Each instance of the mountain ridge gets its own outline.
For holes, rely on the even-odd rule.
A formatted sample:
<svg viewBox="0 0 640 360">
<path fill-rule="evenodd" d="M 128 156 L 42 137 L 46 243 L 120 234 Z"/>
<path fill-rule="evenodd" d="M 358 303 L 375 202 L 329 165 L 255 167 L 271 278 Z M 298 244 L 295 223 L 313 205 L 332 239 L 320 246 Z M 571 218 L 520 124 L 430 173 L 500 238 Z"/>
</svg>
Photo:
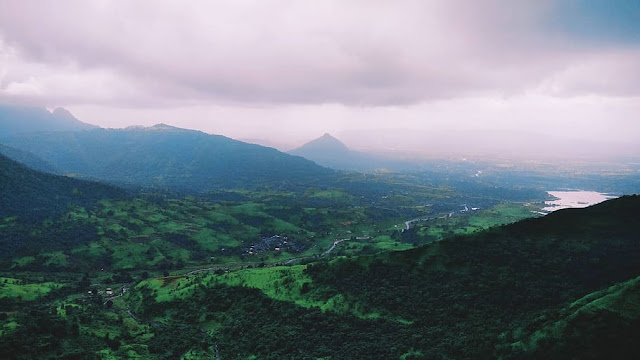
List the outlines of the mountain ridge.
<svg viewBox="0 0 640 360">
<path fill-rule="evenodd" d="M 202 193 L 220 188 L 227 188 L 239 186 L 289 186 L 293 184 L 303 187 L 305 182 L 318 183 L 332 176 L 334 172 L 300 157 L 282 153 L 275 149 L 242 142 L 219 135 L 211 135 L 200 131 L 179 128 L 163 124 L 158 124 L 150 127 L 121 129 L 96 129 L 88 131 L 20 134 L 5 138 L 6 145 L 30 152 L 48 162 L 65 174 L 71 173 L 94 179 L 121 184 L 152 186 L 158 188 L 172 188 L 184 191 Z"/>
<path fill-rule="evenodd" d="M 4 145 L 0 143 L 0 154 L 1 154 L 32 169 L 43 172 L 50 173 L 58 173 L 57 169 L 47 162 L 43 160 L 35 155 L 29 152 L 17 149 Z"/>
<path fill-rule="evenodd" d="M 125 191 L 109 185 L 46 173 L 32 169 L 9 158 L 4 155 L 0 154 L 0 206 L 0 218 L 7 216 L 18 216 L 19 219 L 23 218 L 28 219 L 34 218 L 41 219 L 62 214 L 70 204 L 76 204 L 83 205 L 92 204 L 105 197 L 113 198 L 127 196 Z"/>
<path fill-rule="evenodd" d="M 57 108 L 50 112 L 46 108 L 32 107 L 27 107 L 4 105 L 0 105 L 0 138 L 7 136 L 24 133 L 59 131 L 77 131 L 95 129 L 100 127 L 80 121 L 67 110 L 63 108 Z"/>
</svg>

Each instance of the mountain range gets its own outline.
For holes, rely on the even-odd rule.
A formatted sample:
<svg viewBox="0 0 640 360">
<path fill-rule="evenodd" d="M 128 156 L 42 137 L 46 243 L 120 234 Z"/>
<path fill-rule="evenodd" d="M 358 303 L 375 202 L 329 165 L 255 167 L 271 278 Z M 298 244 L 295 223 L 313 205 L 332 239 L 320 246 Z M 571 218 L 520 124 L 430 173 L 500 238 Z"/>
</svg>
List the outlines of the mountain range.
<svg viewBox="0 0 640 360">
<path fill-rule="evenodd" d="M 57 108 L 50 112 L 47 109 L 35 107 L 27 107 L 0 105 L 0 133 L 3 136 L 33 132 L 70 131 L 88 130 L 98 128 L 97 126 L 85 123 L 77 119 L 67 110 L 63 108 Z"/>
<path fill-rule="evenodd" d="M 3 107 L 0 125 L 4 128 L 0 140 L 5 145 L 0 149 L 3 153 L 38 169 L 56 171 L 63 174 L 104 181 L 126 186 L 139 186 L 202 193 L 222 188 L 267 186 L 288 188 L 310 183 L 317 184 L 332 178 L 334 172 L 303 158 L 282 153 L 272 148 L 249 144 L 218 135 L 211 135 L 198 131 L 182 129 L 162 124 L 149 127 L 133 127 L 125 129 L 102 129 L 80 122 L 64 109 L 57 109 L 51 114 L 46 109 Z"/>
<path fill-rule="evenodd" d="M 640 312 L 637 305 L 640 298 L 640 243 L 637 236 L 637 225 L 640 221 L 640 196 L 627 196 L 584 209 L 563 209 L 542 218 L 528 220 L 464 236 L 458 236 L 410 250 L 381 252 L 370 256 L 319 258 L 309 264 L 224 270 L 149 277 L 136 282 L 112 304 L 85 294 L 92 281 L 88 276 L 35 301 L 0 299 L 9 314 L 2 318 L 5 334 L 0 334 L 0 357 L 9 358 L 49 357 L 55 352 L 69 352 L 82 359 L 109 347 L 119 358 L 128 355 L 150 359 L 179 358 L 181 354 L 196 354 L 195 358 L 215 358 L 216 353 L 227 358 L 287 358 L 296 353 L 312 358 L 337 357 L 346 354 L 357 359 L 472 359 L 483 358 L 522 359 L 607 358 L 633 359 L 640 355 L 640 348 L 634 340 L 640 332 Z M 137 200 L 121 208 L 101 209 L 98 217 L 83 215 L 92 224 L 104 224 L 113 235 L 93 231 L 85 235 L 92 243 L 77 243 L 76 233 L 62 230 L 68 220 L 43 226 L 63 241 L 74 237 L 72 256 L 85 255 L 86 266 L 109 266 L 102 245 L 114 246 L 113 254 L 128 259 L 148 259 L 150 266 L 161 266 L 151 246 L 161 241 L 143 236 L 130 236 L 113 220 L 122 218 L 133 224 L 141 224 L 142 218 L 134 213 L 147 213 L 147 217 L 165 219 L 155 226 L 165 226 L 166 214 L 161 203 L 154 209 Z M 1 202 L 29 204 L 44 195 L 53 200 L 56 194 L 78 196 L 89 204 L 100 196 L 111 197 L 101 185 L 37 172 L 0 156 L 0 194 L 19 192 L 20 198 Z M 13 265 L 29 262 L 29 269 L 37 269 L 38 260 L 50 264 L 61 252 L 49 252 L 37 256 L 17 258 Z M 164 234 L 163 246 L 180 251 L 191 243 L 178 235 Z M 47 283 L 16 285 L 3 278 L 0 290 L 36 286 L 55 286 Z M 113 273 L 111 282 L 132 282 L 130 275 Z M 30 247 L 37 248 L 51 236 L 33 237 Z M 188 209 L 174 208 L 169 212 L 194 214 L 193 203 Z M 98 240 L 123 232 L 120 240 Z M 114 336 L 94 332 L 105 326 Z M 15 247 L 4 235 L 3 248 Z M 214 221 L 221 225 L 219 212 Z M 79 220 L 84 212 L 75 212 Z M 84 186 L 98 186 L 94 191 Z"/>
<path fill-rule="evenodd" d="M 232 358 L 479 359 L 639 358 L 640 350 L 636 340 L 640 334 L 640 195 L 625 196 L 584 209 L 569 209 L 503 226 L 494 226 L 462 232 L 418 246 L 417 239 L 429 237 L 429 231 L 445 232 L 445 224 L 471 214 L 438 210 L 442 217 L 410 220 L 399 229 L 393 208 L 420 208 L 422 215 L 444 205 L 449 210 L 462 203 L 453 189 L 377 179 L 367 182 L 348 181 L 362 193 L 326 187 L 344 174 L 320 166 L 301 157 L 215 135 L 163 125 L 115 130 L 81 127 L 63 111 L 55 111 L 59 127 L 42 131 L 36 126 L 14 126 L 1 136 L 0 152 L 21 160 L 21 164 L 0 153 L 0 358 L 15 359 L 143 358 L 148 359 Z M 327 133 L 296 152 L 337 167 L 367 164 L 367 156 L 352 151 Z M 71 176 L 156 189 L 167 188 L 200 194 L 218 189 L 240 187 L 236 200 L 209 202 L 198 196 L 175 197 L 153 194 L 131 195 L 120 188 Z M 504 190 L 474 183 L 463 196 L 467 201 L 482 195 L 501 200 Z M 31 169 L 22 164 L 65 174 L 61 176 Z M 487 210 L 490 217 L 501 216 L 498 207 Z M 300 202 L 301 197 L 312 199 L 314 204 Z"/>
</svg>

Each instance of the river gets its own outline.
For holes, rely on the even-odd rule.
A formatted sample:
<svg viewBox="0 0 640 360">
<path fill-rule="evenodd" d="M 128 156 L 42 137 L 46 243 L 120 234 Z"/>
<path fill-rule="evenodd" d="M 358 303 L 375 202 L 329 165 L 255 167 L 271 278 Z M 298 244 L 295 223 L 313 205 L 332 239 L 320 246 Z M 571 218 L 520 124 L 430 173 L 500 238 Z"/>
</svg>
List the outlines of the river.
<svg viewBox="0 0 640 360">
<path fill-rule="evenodd" d="M 541 211 L 547 212 L 551 212 L 562 209 L 569 208 L 582 208 L 597 204 L 604 201 L 618 197 L 618 196 L 593 191 L 575 190 L 570 191 L 547 191 L 548 194 L 556 198 L 555 200 L 544 201 L 546 206 Z"/>
</svg>

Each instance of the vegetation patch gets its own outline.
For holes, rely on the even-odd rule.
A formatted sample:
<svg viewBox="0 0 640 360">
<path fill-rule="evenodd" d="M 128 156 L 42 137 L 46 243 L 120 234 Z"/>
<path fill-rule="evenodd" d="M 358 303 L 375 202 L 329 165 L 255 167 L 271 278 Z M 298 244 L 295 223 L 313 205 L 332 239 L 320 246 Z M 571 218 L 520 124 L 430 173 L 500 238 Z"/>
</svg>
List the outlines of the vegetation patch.
<svg viewBox="0 0 640 360">
<path fill-rule="evenodd" d="M 63 287 L 63 285 L 54 282 L 34 283 L 26 283 L 22 280 L 13 278 L 0 277 L 0 299 L 5 298 L 12 298 L 24 301 L 32 301 L 44 297 L 52 291 Z"/>
</svg>

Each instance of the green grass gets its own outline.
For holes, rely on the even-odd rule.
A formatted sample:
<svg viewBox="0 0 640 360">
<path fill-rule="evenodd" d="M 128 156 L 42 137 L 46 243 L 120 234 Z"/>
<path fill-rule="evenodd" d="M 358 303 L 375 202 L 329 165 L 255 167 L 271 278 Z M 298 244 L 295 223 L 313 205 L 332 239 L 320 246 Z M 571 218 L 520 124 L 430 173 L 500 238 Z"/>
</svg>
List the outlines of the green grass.
<svg viewBox="0 0 640 360">
<path fill-rule="evenodd" d="M 204 250 L 212 251 L 217 251 L 223 248 L 229 248 L 236 247 L 241 245 L 241 243 L 230 236 L 230 235 L 223 233 L 210 229 L 201 229 L 197 234 L 192 237 Z"/>
<path fill-rule="evenodd" d="M 66 267 L 68 264 L 68 257 L 65 253 L 61 251 L 57 251 L 57 252 L 43 254 L 42 256 L 44 260 L 44 265 L 47 266 Z"/>
<path fill-rule="evenodd" d="M 341 190 L 317 190 L 319 191 L 314 191 L 306 195 L 311 198 L 332 199 L 337 199 L 348 198 L 349 196 L 347 193 Z"/>
<path fill-rule="evenodd" d="M 102 244 L 98 242 L 92 242 L 85 245 L 79 246 L 71 250 L 71 254 L 75 256 L 89 257 L 95 259 L 106 256 L 108 252 Z"/>
<path fill-rule="evenodd" d="M 53 290 L 63 287 L 62 284 L 51 282 L 37 283 L 23 284 L 21 280 L 13 278 L 0 277 L 0 298 L 11 298 L 26 301 L 32 301 L 45 296 Z"/>
<path fill-rule="evenodd" d="M 216 224 L 218 224 L 239 225 L 240 223 L 237 219 L 232 216 L 229 215 L 221 212 L 215 211 L 210 211 L 206 214 L 206 218 Z"/>
<path fill-rule="evenodd" d="M 351 314 L 362 319 L 377 319 L 382 317 L 378 312 L 367 310 L 360 304 L 350 302 L 341 294 L 328 297 L 316 294 L 313 290 L 311 278 L 305 273 L 306 265 L 294 265 L 292 266 L 280 266 L 265 268 L 253 268 L 240 270 L 223 274 L 211 274 L 204 276 L 177 276 L 146 280 L 137 285 L 135 292 L 140 291 L 145 288 L 150 290 L 156 302 L 169 302 L 189 299 L 195 294 L 200 286 L 213 287 L 222 285 L 234 287 L 245 287 L 257 289 L 272 299 L 293 303 L 300 307 L 309 308 L 314 307 L 326 311 L 343 314 Z M 389 320 L 410 324 L 411 322 L 393 318 Z M 311 290 L 304 291 L 305 287 Z"/>
<path fill-rule="evenodd" d="M 321 305 L 321 303 L 312 301 L 300 294 L 300 290 L 305 282 L 311 282 L 310 278 L 303 273 L 307 266 L 301 265 L 286 267 L 258 268 L 241 270 L 221 275 L 214 275 L 210 279 L 213 283 L 229 285 L 230 286 L 242 286 L 259 289 L 266 295 L 277 300 L 288 301 L 292 301 L 301 306 L 308 307 Z"/>
<path fill-rule="evenodd" d="M 403 219 L 372 214 L 369 207 L 356 204 L 344 190 L 309 188 L 303 194 L 266 190 L 253 193 L 242 190 L 229 192 L 248 197 L 243 203 L 225 202 L 212 203 L 193 197 L 157 201 L 153 198 L 101 201 L 96 208 L 73 207 L 64 216 L 64 226 L 88 225 L 97 227 L 97 240 L 62 251 L 53 251 L 43 256 L 23 256 L 12 261 L 13 267 L 28 269 L 40 264 L 72 271 L 81 270 L 88 264 L 100 263 L 107 270 L 134 269 L 152 269 L 160 264 L 176 269 L 193 268 L 212 264 L 230 264 L 239 262 L 249 264 L 280 262 L 289 258 L 322 254 L 330 247 L 335 239 L 370 236 L 374 239 L 349 241 L 339 245 L 334 252 L 338 255 L 371 254 L 375 252 L 404 250 L 415 246 L 416 241 L 408 241 L 389 235 L 404 228 Z M 468 215 L 421 223 L 418 235 L 421 244 L 460 234 L 471 233 L 481 229 L 529 216 L 531 210 L 520 204 L 502 204 L 492 209 L 473 212 Z M 290 236 L 301 248 L 301 252 L 290 254 L 267 251 L 255 257 L 238 257 L 239 253 L 265 236 L 272 235 Z M 411 204 L 413 192 L 448 193 L 452 190 L 427 188 L 414 186 L 410 195 L 391 195 L 380 202 L 400 203 L 412 212 L 432 216 L 431 209 L 422 204 Z M 11 223 L 11 219 L 4 218 L 2 223 Z M 46 226 L 56 226 L 52 220 Z M 387 204 L 393 210 L 397 205 Z M 314 199 L 306 204 L 304 199 Z M 221 252 L 222 247 L 231 251 Z M 336 204 L 329 207 L 325 203 Z"/>
<path fill-rule="evenodd" d="M 0 326 L 0 337 L 7 333 L 9 333 L 13 331 L 19 327 L 20 325 L 15 321 L 10 321 L 2 326 L 1 328 Z"/>
<path fill-rule="evenodd" d="M 407 351 L 405 354 L 401 355 L 400 360 L 405 360 L 415 358 L 422 358 L 424 354 L 422 351 L 418 350 L 410 349 L 412 350 Z"/>
<path fill-rule="evenodd" d="M 273 230 L 273 232 L 277 234 L 281 234 L 296 233 L 304 230 L 297 226 L 288 222 L 281 220 L 282 219 L 273 218 L 270 225 Z"/>
<path fill-rule="evenodd" d="M 418 235 L 427 242 L 440 240 L 457 235 L 463 235 L 470 234 L 487 229 L 491 227 L 508 224 L 528 218 L 540 216 L 534 212 L 540 209 L 539 205 L 528 203 L 503 203 L 488 209 L 472 211 L 465 214 L 457 214 L 451 217 L 446 216 L 428 221 L 419 223 Z"/>
<path fill-rule="evenodd" d="M 406 243 L 401 242 L 393 239 L 387 235 L 381 235 L 383 236 L 378 236 L 371 240 L 370 241 L 377 250 L 384 251 L 389 251 L 404 250 L 409 249 L 414 247 L 413 245 Z"/>
<path fill-rule="evenodd" d="M 59 317 L 66 319 L 67 317 L 67 307 L 77 308 L 81 308 L 80 305 L 71 303 L 64 303 L 66 304 L 62 304 L 56 307 L 56 311 Z"/>
<path fill-rule="evenodd" d="M 625 282 L 616 284 L 608 288 L 589 294 L 574 302 L 559 312 L 554 321 L 547 322 L 539 329 L 526 337 L 522 338 L 522 331 L 516 332 L 515 337 L 521 339 L 510 344 L 511 349 L 528 352 L 535 351 L 542 342 L 549 341 L 556 342 L 575 331 L 573 324 L 585 321 L 581 319 L 592 319 L 599 314 L 614 313 L 629 321 L 637 321 L 640 317 L 640 277 Z"/>
<path fill-rule="evenodd" d="M 33 256 L 25 256 L 16 259 L 13 261 L 12 268 L 21 267 L 23 267 L 31 264 L 35 262 L 36 258 Z"/>
<path fill-rule="evenodd" d="M 246 203 L 234 206 L 231 209 L 231 213 L 236 215 L 240 215 L 256 217 L 268 217 L 268 215 L 263 211 L 264 207 L 262 204 L 255 203 L 251 202 Z"/>
</svg>

